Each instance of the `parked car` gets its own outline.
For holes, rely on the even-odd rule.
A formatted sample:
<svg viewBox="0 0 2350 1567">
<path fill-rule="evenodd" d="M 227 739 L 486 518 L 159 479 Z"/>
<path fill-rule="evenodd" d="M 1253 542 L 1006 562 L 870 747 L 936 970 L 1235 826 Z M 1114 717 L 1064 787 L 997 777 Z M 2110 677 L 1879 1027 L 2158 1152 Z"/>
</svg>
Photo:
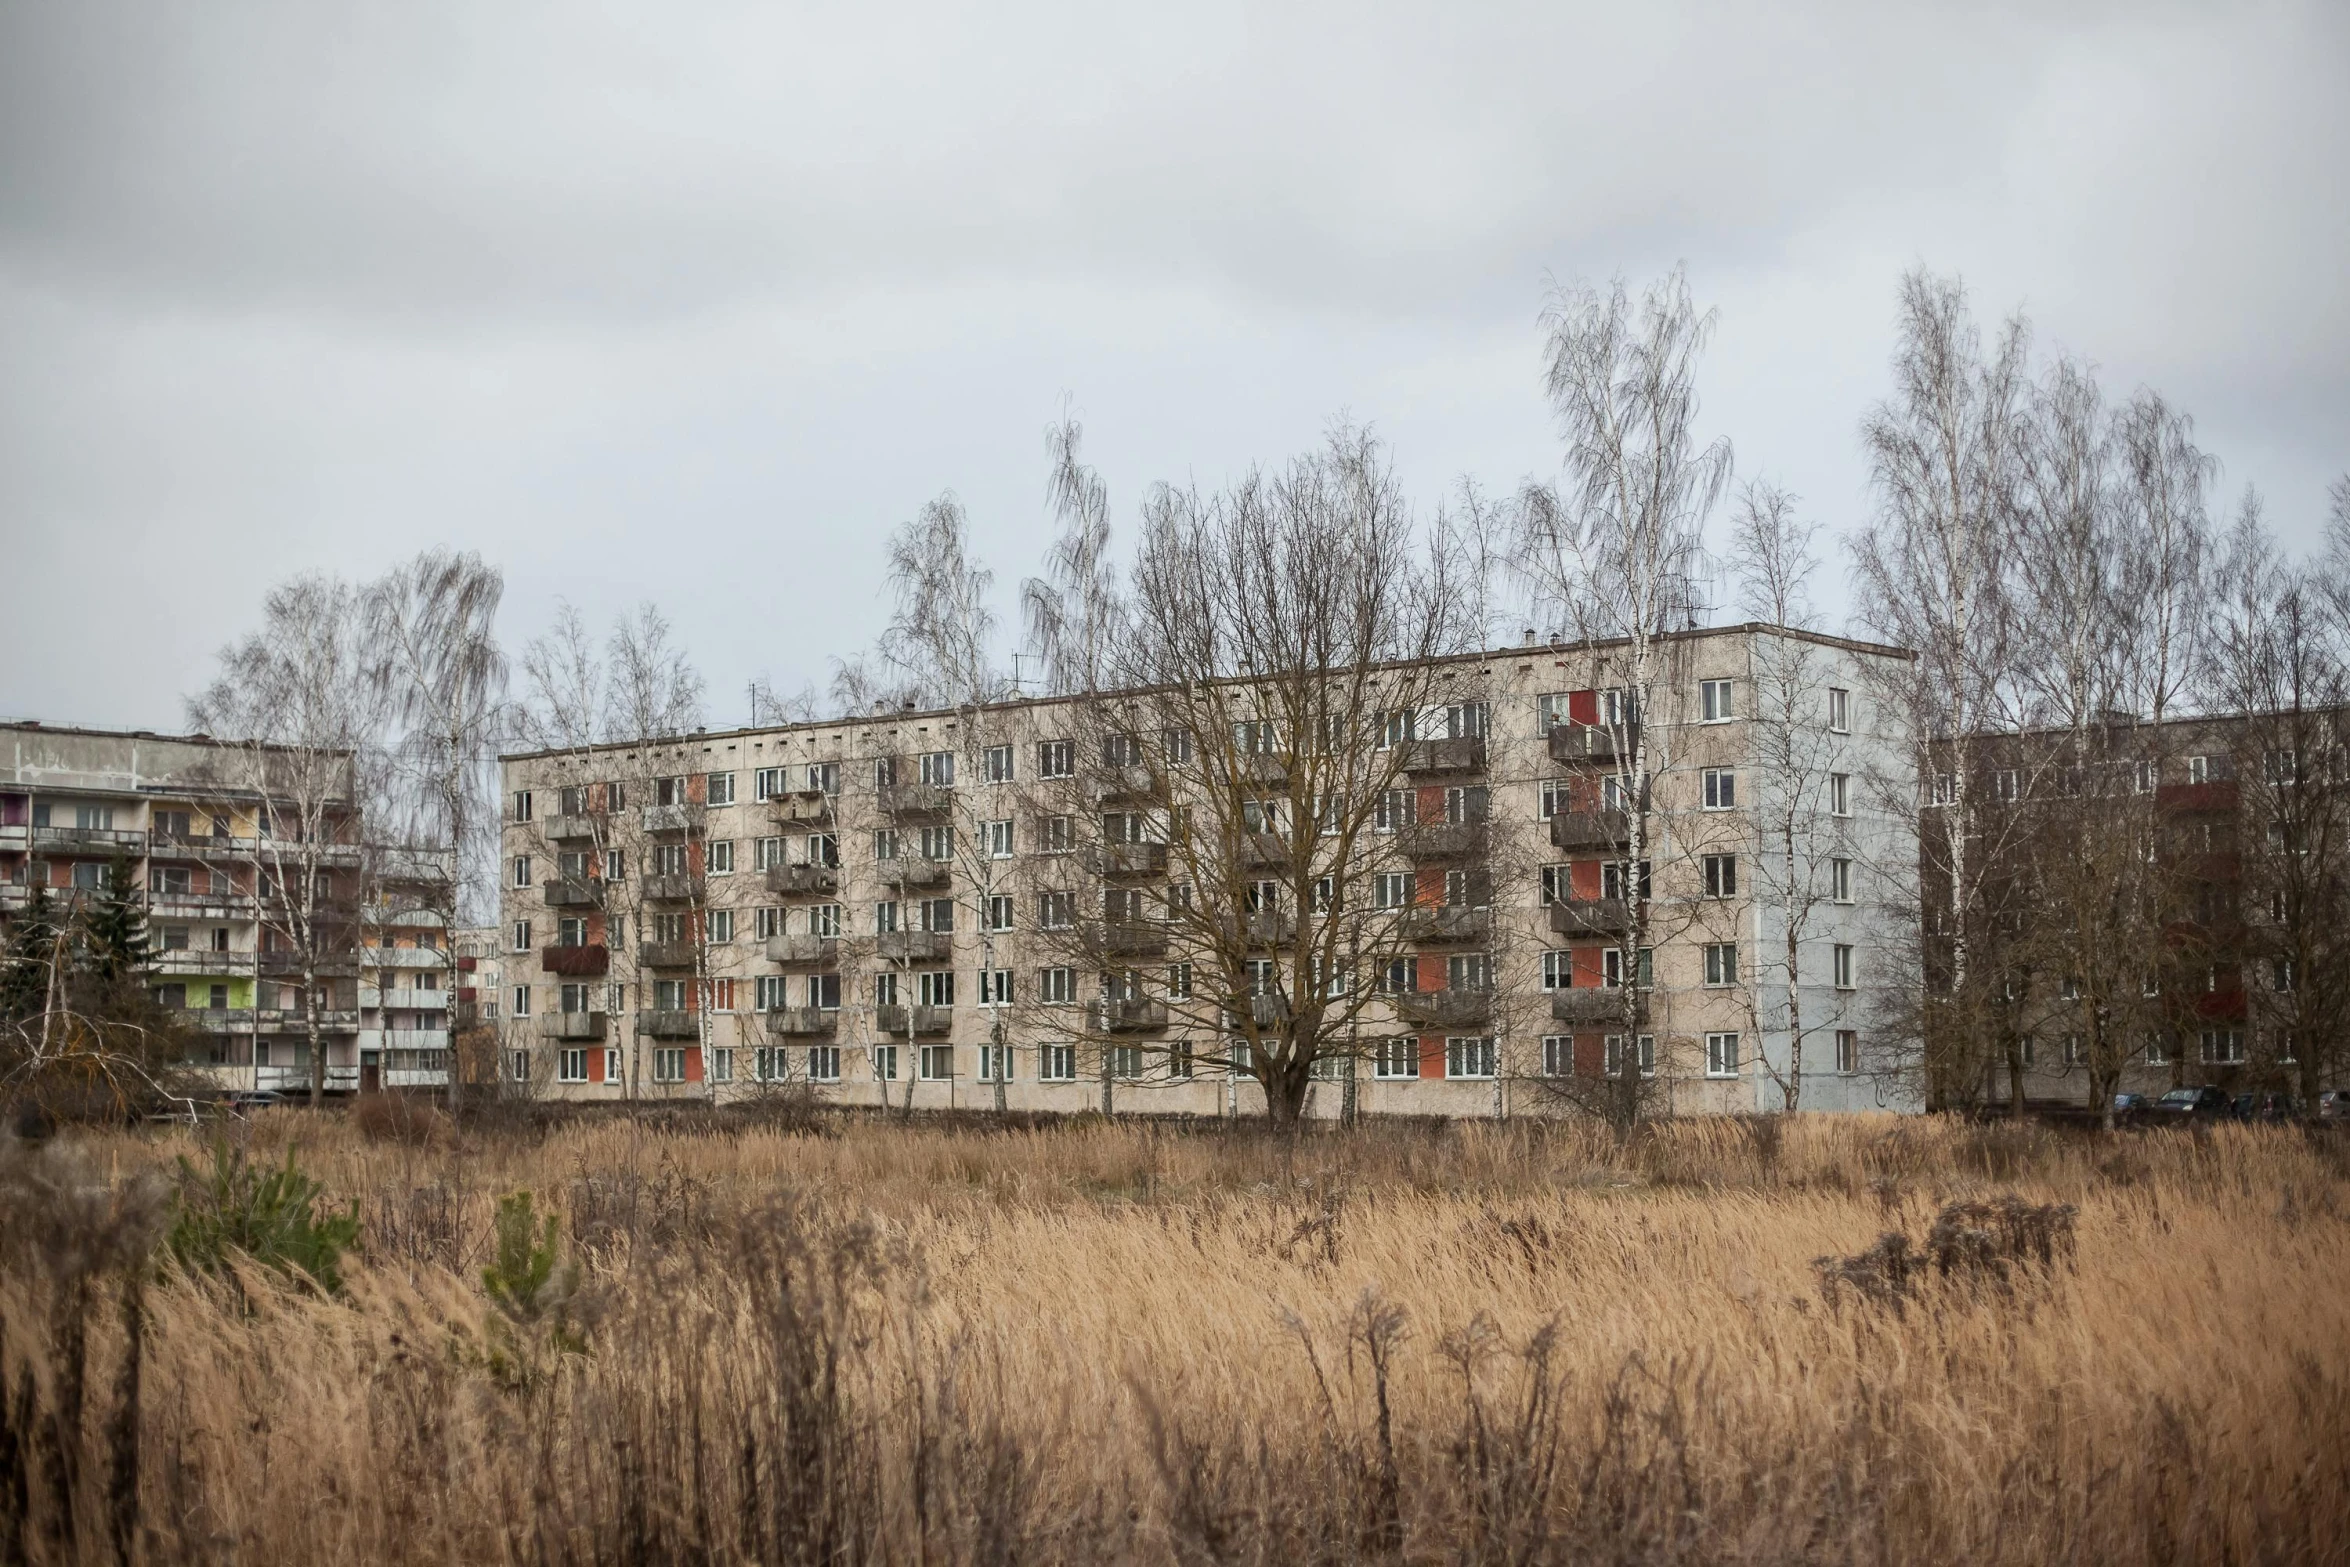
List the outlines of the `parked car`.
<svg viewBox="0 0 2350 1567">
<path fill-rule="evenodd" d="M 2233 1109 L 2237 1118 L 2245 1121 L 2281 1122 L 2301 1119 L 2304 1107 L 2296 1097 L 2282 1092 L 2264 1091 L 2239 1094 L 2235 1099 Z"/>
<path fill-rule="evenodd" d="M 2150 1107 L 2149 1118 L 2156 1122 L 2213 1122 L 2232 1118 L 2233 1102 L 2224 1090 L 2215 1086 L 2206 1085 L 2198 1088 L 2179 1088 L 2166 1092 Z"/>
<path fill-rule="evenodd" d="M 2114 1118 L 2117 1124 L 2135 1124 L 2145 1121 L 2154 1101 L 2150 1096 L 2142 1093 L 2123 1092 L 2115 1094 L 2113 1105 Z"/>
<path fill-rule="evenodd" d="M 2330 1090 L 2319 1094 L 2316 1115 L 2320 1121 L 2337 1123 L 2350 1122 L 2350 1091 Z"/>
</svg>

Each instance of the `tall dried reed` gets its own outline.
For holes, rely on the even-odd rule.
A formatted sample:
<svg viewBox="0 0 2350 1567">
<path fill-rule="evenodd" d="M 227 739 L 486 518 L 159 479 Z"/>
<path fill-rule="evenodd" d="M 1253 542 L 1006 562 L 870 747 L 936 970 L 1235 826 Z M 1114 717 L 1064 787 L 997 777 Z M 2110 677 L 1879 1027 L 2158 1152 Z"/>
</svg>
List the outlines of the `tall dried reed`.
<svg viewBox="0 0 2350 1567">
<path fill-rule="evenodd" d="M 229 1286 L 132 1264 L 154 1172 L 200 1150 L 185 1131 L 13 1155 L 0 1252 L 0 1561 L 1031 1562 L 2344 1561 L 2350 1547 L 2350 1166 L 2339 1143 L 2266 1127 L 2100 1139 L 1895 1118 L 1668 1124 L 1626 1144 L 1582 1125 L 1385 1126 L 1285 1143 L 1245 1130 L 1086 1122 L 1050 1127 L 848 1121 L 748 1129 L 713 1116 L 371 1138 L 330 1118 L 273 1112 L 244 1134 L 360 1203 L 365 1249 L 334 1296 L 255 1267 Z M 520 1314 L 481 1275 L 500 1266 L 498 1200 L 521 1189 L 554 1210 L 580 1276 L 550 1313 Z M 1920 1237 L 1897 1293 L 1835 1285 L 1814 1259 L 1861 1259 L 1891 1234 Z M 75 1249 L 71 1234 L 111 1223 L 128 1238 Z M 59 1281 L 73 1276 L 86 1309 L 61 1316 Z"/>
</svg>

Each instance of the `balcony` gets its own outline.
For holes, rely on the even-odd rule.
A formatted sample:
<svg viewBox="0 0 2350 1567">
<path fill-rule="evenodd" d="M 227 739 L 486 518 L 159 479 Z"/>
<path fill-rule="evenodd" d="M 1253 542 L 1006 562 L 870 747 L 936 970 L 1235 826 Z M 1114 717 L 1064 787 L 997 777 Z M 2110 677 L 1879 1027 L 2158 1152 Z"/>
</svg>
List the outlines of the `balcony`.
<svg viewBox="0 0 2350 1567">
<path fill-rule="evenodd" d="M 294 1095 L 307 1093 L 312 1086 L 312 1069 L 308 1064 L 259 1066 L 255 1070 L 255 1085 L 258 1089 Z M 329 1092 L 357 1092 L 361 1076 L 357 1066 L 338 1066 L 330 1064 L 325 1069 L 324 1089 Z"/>
<path fill-rule="evenodd" d="M 546 838 L 555 842 L 568 842 L 592 840 L 598 836 L 599 818 L 588 814 L 560 814 L 544 819 L 543 830 Z"/>
<path fill-rule="evenodd" d="M 1419 945 L 1482 945 L 1490 939 L 1493 929 L 1491 911 L 1485 908 L 1445 905 L 1413 908 L 1406 913 L 1405 940 Z"/>
<path fill-rule="evenodd" d="M 250 895 L 227 891 L 216 893 L 191 890 L 149 891 L 148 896 L 148 911 L 151 917 L 202 921 L 247 920 L 258 917 L 258 903 Z"/>
<path fill-rule="evenodd" d="M 1625 898 L 1604 897 L 1595 899 L 1566 899 L 1551 905 L 1549 917 L 1550 928 L 1555 934 L 1571 937 L 1622 934 L 1631 922 L 1631 910 Z"/>
<path fill-rule="evenodd" d="M 880 808 L 886 816 L 903 819 L 937 818 L 948 814 L 952 810 L 953 796 L 951 789 L 933 785 L 911 784 L 887 787 L 880 791 Z"/>
<path fill-rule="evenodd" d="M 259 1009 L 253 1014 L 256 1031 L 265 1034 L 306 1035 L 310 1023 L 301 1009 Z M 356 1033 L 359 1023 L 359 1013 L 354 1009 L 321 1009 L 316 1018 L 321 1033 Z"/>
<path fill-rule="evenodd" d="M 1244 868 L 1265 869 L 1286 866 L 1290 861 L 1291 853 L 1288 841 L 1276 832 L 1256 832 L 1243 834 L 1239 850 L 1239 861 Z"/>
<path fill-rule="evenodd" d="M 1549 758 L 1563 765 L 1612 764 L 1617 761 L 1619 752 L 1614 733 L 1604 726 L 1570 722 L 1552 725 L 1547 737 Z"/>
<path fill-rule="evenodd" d="M 609 949 L 602 943 L 573 945 L 558 945 L 542 948 L 540 954 L 542 966 L 547 973 L 568 978 L 585 978 L 604 977 L 609 971 Z"/>
<path fill-rule="evenodd" d="M 1153 799 L 1161 797 L 1163 785 L 1148 766 L 1133 765 L 1107 769 L 1097 780 L 1095 792 L 1097 800 L 1104 802 Z"/>
<path fill-rule="evenodd" d="M 1621 987 L 1582 986 L 1571 989 L 1562 989 L 1551 992 L 1551 1012 L 1554 1021 L 1583 1026 L 1623 1026 L 1626 1020 L 1627 993 Z"/>
<path fill-rule="evenodd" d="M 772 893 L 783 896 L 796 896 L 838 893 L 840 883 L 839 869 L 834 866 L 802 864 L 771 866 L 766 873 L 766 887 Z"/>
<path fill-rule="evenodd" d="M 255 954 L 255 966 L 258 973 L 275 978 L 300 978 L 304 970 L 303 960 L 297 952 L 272 951 Z M 356 955 L 348 952 L 322 954 L 312 966 L 311 971 L 316 977 L 329 978 L 354 976 L 358 972 L 359 961 Z"/>
<path fill-rule="evenodd" d="M 819 965 L 829 967 L 837 964 L 839 943 L 836 937 L 801 934 L 781 934 L 768 938 L 766 953 L 769 962 L 786 965 Z"/>
<path fill-rule="evenodd" d="M 1243 916 L 1243 935 L 1250 944 L 1258 946 L 1284 945 L 1295 937 L 1297 926 L 1295 918 L 1287 914 L 1260 912 Z"/>
<path fill-rule="evenodd" d="M 696 903 L 704 900 L 706 889 L 702 878 L 683 874 L 658 874 L 645 877 L 641 884 L 641 896 L 644 902 L 669 904 Z"/>
<path fill-rule="evenodd" d="M 885 887 L 898 890 L 923 890 L 943 888 L 951 883 L 951 866 L 944 860 L 897 859 L 880 862 L 879 880 Z"/>
<path fill-rule="evenodd" d="M 385 1030 L 378 1036 L 382 1049 L 398 1051 L 445 1051 L 450 1043 L 445 1030 L 425 1030 Z M 367 1042 L 363 1035 L 362 1044 Z"/>
<path fill-rule="evenodd" d="M 241 839 L 225 834 L 186 834 L 158 831 L 150 835 L 148 852 L 153 859 L 191 859 L 209 863 L 239 863 L 251 859 L 257 847 L 257 840 L 250 838 Z"/>
<path fill-rule="evenodd" d="M 1137 998 L 1095 1002 L 1092 1009 L 1093 1030 L 1098 1033 L 1115 1033 L 1153 1031 L 1165 1028 L 1168 1024 L 1168 1010 L 1164 1002 Z"/>
<path fill-rule="evenodd" d="M 1252 1021 L 1260 1029 L 1274 1029 L 1282 1027 L 1289 1021 L 1292 1012 L 1287 997 L 1275 995 L 1261 995 L 1250 998 L 1250 1009 Z"/>
<path fill-rule="evenodd" d="M 880 961 L 894 963 L 922 963 L 947 961 L 952 954 L 952 933 L 925 931 L 880 932 L 876 942 L 876 955 Z"/>
<path fill-rule="evenodd" d="M 606 1037 L 607 1014 L 600 1012 L 554 1012 L 540 1015 L 537 1020 L 537 1032 L 541 1038 L 553 1041 L 572 1042 L 599 1041 Z"/>
<path fill-rule="evenodd" d="M 1261 787 L 1275 787 L 1286 783 L 1290 773 L 1290 762 L 1287 756 L 1268 753 L 1253 753 L 1240 756 L 1235 762 L 1234 773 L 1237 780 L 1244 784 Z"/>
<path fill-rule="evenodd" d="M 1481 1029 L 1491 1021 L 1494 1004 L 1493 991 L 1480 989 L 1448 989 L 1439 991 L 1398 994 L 1392 998 L 1397 1013 L 1414 1027 L 1434 1031 Z"/>
<path fill-rule="evenodd" d="M 836 822 L 836 803 L 832 796 L 817 791 L 804 790 L 773 797 L 769 801 L 773 821 L 786 829 L 829 830 Z"/>
<path fill-rule="evenodd" d="M 189 1008 L 176 1014 L 177 1021 L 198 1032 L 211 1034 L 246 1033 L 255 1029 L 255 1011 L 250 1008 Z"/>
<path fill-rule="evenodd" d="M 380 1008 L 412 1010 L 443 1011 L 448 1007 L 451 997 L 448 991 L 402 988 L 392 988 L 372 992 L 376 999 L 371 1002 L 368 998 L 371 993 L 362 989 L 362 1006 L 374 1005 Z"/>
<path fill-rule="evenodd" d="M 700 1038 L 699 1015 L 690 1011 L 657 1010 L 636 1013 L 636 1030 L 637 1035 L 660 1039 L 679 1039 L 694 1040 Z"/>
<path fill-rule="evenodd" d="M 641 943 L 638 950 L 639 966 L 650 969 L 682 969 L 695 967 L 697 962 L 697 944 L 691 941 L 655 941 Z"/>
<path fill-rule="evenodd" d="M 240 977 L 252 973 L 255 956 L 253 952 L 218 951 L 199 949 L 175 948 L 156 952 L 150 961 L 157 974 L 171 975 Z"/>
<path fill-rule="evenodd" d="M 130 829 L 90 828 L 35 825 L 30 830 L 30 844 L 35 853 L 79 855 L 84 857 L 120 854 L 134 857 L 143 852 L 147 835 L 142 831 Z"/>
<path fill-rule="evenodd" d="M 1161 843 L 1127 842 L 1105 844 L 1095 847 L 1089 856 L 1094 874 L 1107 879 L 1133 879 L 1154 877 L 1164 873 L 1168 859 L 1168 847 Z"/>
<path fill-rule="evenodd" d="M 1105 925 L 1102 932 L 1104 953 L 1112 957 L 1137 957 L 1162 955 L 1169 949 L 1169 936 L 1163 927 L 1148 923 L 1119 921 Z"/>
<path fill-rule="evenodd" d="M 686 832 L 693 828 L 696 808 L 688 805 L 649 805 L 641 808 L 640 823 L 643 831 L 649 834 L 660 834 Z"/>
<path fill-rule="evenodd" d="M 1485 823 L 1479 821 L 1414 823 L 1400 834 L 1405 853 L 1414 860 L 1441 860 L 1467 857 L 1480 852 L 1486 842 Z"/>
<path fill-rule="evenodd" d="M 1628 846 L 1630 834 L 1629 816 L 1621 810 L 1604 810 L 1595 812 L 1563 812 L 1550 817 L 1550 835 L 1552 846 L 1561 850 L 1618 849 Z"/>
<path fill-rule="evenodd" d="M 564 877 L 551 880 L 544 886 L 544 902 L 550 908 L 582 907 L 596 907 L 602 905 L 605 883 L 599 878 L 578 878 Z"/>
<path fill-rule="evenodd" d="M 791 1037 L 830 1036 L 837 1030 L 838 1012 L 834 1009 L 810 1007 L 788 1007 L 769 1010 L 764 1014 L 768 1033 L 772 1036 Z"/>
<path fill-rule="evenodd" d="M 1487 748 L 1485 738 L 1479 737 L 1422 740 L 1409 743 L 1404 749 L 1403 772 L 1414 775 L 1439 775 L 1483 772 L 1487 765 Z"/>
<path fill-rule="evenodd" d="M 875 1033 L 882 1038 L 948 1034 L 951 1026 L 951 1012 L 949 1008 L 929 1006 L 878 1006 L 875 1010 Z"/>
<path fill-rule="evenodd" d="M 439 947 L 399 947 L 385 946 L 362 948 L 361 961 L 367 966 L 379 969 L 445 971 L 449 966 L 449 954 Z"/>
</svg>

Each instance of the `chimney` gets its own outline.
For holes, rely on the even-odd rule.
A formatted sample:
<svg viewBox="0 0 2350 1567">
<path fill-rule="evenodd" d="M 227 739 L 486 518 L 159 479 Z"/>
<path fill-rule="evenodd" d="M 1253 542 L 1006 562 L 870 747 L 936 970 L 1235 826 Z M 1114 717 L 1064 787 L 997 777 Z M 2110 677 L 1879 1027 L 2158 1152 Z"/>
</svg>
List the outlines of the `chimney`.
<svg viewBox="0 0 2350 1567">
<path fill-rule="evenodd" d="M 1536 633 L 1534 628 L 1529 627 L 1524 629 L 1523 638 L 1523 645 L 1529 647 L 1535 646 L 1536 640 Z"/>
</svg>

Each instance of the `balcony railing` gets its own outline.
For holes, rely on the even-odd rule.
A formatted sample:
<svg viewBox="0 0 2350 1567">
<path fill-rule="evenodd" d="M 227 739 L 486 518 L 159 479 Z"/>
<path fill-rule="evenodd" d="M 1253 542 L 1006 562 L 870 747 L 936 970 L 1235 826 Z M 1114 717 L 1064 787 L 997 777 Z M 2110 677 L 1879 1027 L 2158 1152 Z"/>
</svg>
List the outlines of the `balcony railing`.
<svg viewBox="0 0 2350 1567">
<path fill-rule="evenodd" d="M 779 934 L 768 939 L 766 953 L 768 960 L 773 963 L 800 965 L 814 964 L 829 966 L 838 962 L 839 938 L 802 934 Z"/>
<path fill-rule="evenodd" d="M 197 1031 L 207 1033 L 242 1033 L 254 1031 L 256 1014 L 252 1008 L 188 1008 L 176 1014 L 178 1021 Z"/>
<path fill-rule="evenodd" d="M 1553 933 L 1566 936 L 1613 935 L 1624 932 L 1630 924 L 1631 912 L 1626 900 L 1619 897 L 1603 897 L 1595 899 L 1567 899 L 1551 904 L 1549 922 Z"/>
<path fill-rule="evenodd" d="M 774 823 L 785 828 L 812 829 L 829 829 L 836 821 L 836 805 L 833 797 L 816 791 L 800 791 L 771 798 L 769 802 Z"/>
<path fill-rule="evenodd" d="M 309 1021 L 301 1009 L 259 1009 L 253 1014 L 256 1031 L 266 1034 L 307 1034 Z M 322 1033 L 355 1033 L 359 1024 L 359 1012 L 354 1009 L 330 1009 L 321 1009 L 317 1016 L 318 1026 Z"/>
<path fill-rule="evenodd" d="M 282 978 L 300 978 L 304 969 L 303 958 L 296 952 L 272 951 L 255 954 L 255 967 L 261 975 Z M 355 953 L 343 952 L 321 955 L 310 970 L 318 977 L 333 978 L 353 976 L 358 972 L 359 960 Z"/>
<path fill-rule="evenodd" d="M 544 901 L 548 907 L 594 907 L 602 905 L 605 883 L 599 878 L 581 878 L 563 877 L 550 880 L 544 886 Z"/>
<path fill-rule="evenodd" d="M 1289 941 L 1296 935 L 1297 923 L 1294 917 L 1283 913 L 1256 913 L 1243 916 L 1243 936 L 1252 944 L 1262 946 L 1280 945 Z"/>
<path fill-rule="evenodd" d="M 1621 987 L 1583 986 L 1552 991 L 1551 1009 L 1553 1020 L 1570 1024 L 1598 1026 L 1623 1024 L 1629 998 Z"/>
<path fill-rule="evenodd" d="M 774 1008 L 764 1014 L 770 1036 L 790 1037 L 827 1036 L 835 1032 L 838 1025 L 838 1013 L 835 1009 L 811 1007 Z"/>
<path fill-rule="evenodd" d="M 884 962 L 911 963 L 946 961 L 953 950 L 951 933 L 924 931 L 881 932 L 877 939 L 877 957 Z"/>
<path fill-rule="evenodd" d="M 657 1010 L 636 1013 L 636 1031 L 638 1035 L 660 1039 L 696 1039 L 700 1038 L 699 1015 L 690 1011 Z"/>
<path fill-rule="evenodd" d="M 645 902 L 674 904 L 701 902 L 705 895 L 705 884 L 701 878 L 684 874 L 655 874 L 643 878 L 641 896 Z"/>
<path fill-rule="evenodd" d="M 148 909 L 151 915 L 199 920 L 236 920 L 257 918 L 258 904 L 251 895 L 228 891 L 216 892 L 191 889 L 149 890 Z"/>
<path fill-rule="evenodd" d="M 365 947 L 361 952 L 361 961 L 367 966 L 380 969 L 411 970 L 446 970 L 449 966 L 449 953 L 440 947 L 385 947 Z"/>
<path fill-rule="evenodd" d="M 598 835 L 599 818 L 586 814 L 560 814 L 544 819 L 543 832 L 550 841 L 561 842 L 592 840 Z"/>
<path fill-rule="evenodd" d="M 909 784 L 889 787 L 881 790 L 880 805 L 884 814 L 899 818 L 932 818 L 945 815 L 952 809 L 953 796 L 950 789 L 936 785 Z"/>
<path fill-rule="evenodd" d="M 1547 736 L 1548 753 L 1553 761 L 1567 765 L 1599 763 L 1612 765 L 1618 758 L 1618 748 L 1614 733 L 1604 726 L 1569 722 L 1553 725 Z"/>
<path fill-rule="evenodd" d="M 1482 944 L 1490 938 L 1493 928 L 1491 912 L 1488 908 L 1445 905 L 1413 908 L 1407 912 L 1405 934 L 1408 941 L 1423 945 Z"/>
<path fill-rule="evenodd" d="M 1550 834 L 1553 847 L 1566 850 L 1622 848 L 1629 843 L 1629 817 L 1620 809 L 1594 812 L 1563 812 L 1550 817 Z"/>
<path fill-rule="evenodd" d="M 649 805 L 642 808 L 640 818 L 642 829 L 648 833 L 669 833 L 686 831 L 692 828 L 694 807 L 687 805 Z"/>
<path fill-rule="evenodd" d="M 1290 862 L 1291 849 L 1287 840 L 1278 833 L 1268 832 L 1244 833 L 1240 846 L 1239 859 L 1244 868 L 1258 869 L 1285 866 Z"/>
<path fill-rule="evenodd" d="M 1168 1008 L 1164 1002 L 1146 999 L 1129 999 L 1096 1002 L 1093 1006 L 1093 1025 L 1096 1032 L 1137 1032 L 1164 1029 L 1168 1024 Z"/>
<path fill-rule="evenodd" d="M 766 886 L 771 893 L 786 896 L 838 893 L 841 876 L 837 867 L 811 864 L 771 866 L 766 873 Z"/>
<path fill-rule="evenodd" d="M 1111 957 L 1155 956 L 1167 952 L 1169 945 L 1169 935 L 1163 926 L 1142 922 L 1117 921 L 1106 924 L 1102 930 L 1103 951 Z"/>
<path fill-rule="evenodd" d="M 1485 840 L 1485 823 L 1474 821 L 1434 821 L 1414 824 L 1402 831 L 1402 843 L 1407 855 L 1418 860 L 1436 860 L 1466 857 L 1479 851 Z"/>
<path fill-rule="evenodd" d="M 609 971 L 610 958 L 608 947 L 601 943 L 571 945 L 555 945 L 542 948 L 540 953 L 542 966 L 549 974 L 571 978 L 592 978 L 605 976 Z"/>
<path fill-rule="evenodd" d="M 1393 998 L 1397 1013 L 1415 1026 L 1435 1030 L 1482 1027 L 1491 1020 L 1495 997 L 1490 990 L 1457 988 L 1438 991 L 1399 994 Z"/>
<path fill-rule="evenodd" d="M 697 945 L 690 941 L 654 941 L 640 944 L 638 954 L 640 966 L 653 969 L 677 969 L 695 967 L 697 960 Z"/>
<path fill-rule="evenodd" d="M 537 1032 L 541 1038 L 556 1041 L 597 1041 L 606 1038 L 607 1017 L 606 1013 L 581 1011 L 540 1014 L 537 1020 Z"/>
<path fill-rule="evenodd" d="M 255 1070 L 256 1087 L 263 1090 L 292 1094 L 306 1093 L 312 1086 L 312 1069 L 308 1064 L 259 1066 Z M 360 1073 L 357 1065 L 341 1066 L 330 1064 L 325 1067 L 324 1086 L 328 1092 L 356 1092 L 360 1085 Z"/>
<path fill-rule="evenodd" d="M 1168 848 L 1164 843 L 1126 842 L 1097 845 L 1090 856 L 1094 873 L 1106 879 L 1129 879 L 1153 877 L 1164 873 L 1168 860 Z"/>
<path fill-rule="evenodd" d="M 177 975 L 238 977 L 249 975 L 253 970 L 255 954 L 250 951 L 240 952 L 182 948 L 174 948 L 155 953 L 151 960 L 152 967 L 158 974 Z"/>
<path fill-rule="evenodd" d="M 948 862 L 920 859 L 896 859 L 880 862 L 879 880 L 886 887 L 910 890 L 941 888 L 950 884 L 951 868 Z"/>
<path fill-rule="evenodd" d="M 1403 771 L 1415 775 L 1429 775 L 1483 772 L 1487 764 L 1487 746 L 1483 736 L 1413 741 L 1407 745 L 1403 759 Z"/>
<path fill-rule="evenodd" d="M 226 834 L 184 834 L 159 830 L 150 834 L 149 853 L 152 857 L 168 859 L 196 859 L 208 862 L 247 860 L 253 856 L 258 842 L 252 838 L 239 838 Z"/>
<path fill-rule="evenodd" d="M 34 848 L 51 852 L 90 855 L 123 852 L 135 854 L 145 846 L 146 833 L 135 829 L 90 828 L 37 825 L 31 828 L 31 843 Z"/>
<path fill-rule="evenodd" d="M 450 1002 L 450 993 L 446 991 L 405 988 L 395 988 L 377 991 L 375 1004 L 380 1008 L 414 1010 L 441 1011 L 446 1009 Z M 368 1004 L 363 991 L 362 1004 Z"/>
<path fill-rule="evenodd" d="M 1149 767 L 1139 764 L 1106 769 L 1096 781 L 1096 798 L 1103 802 L 1126 800 L 1147 800 L 1161 797 L 1163 790 L 1162 783 Z"/>
<path fill-rule="evenodd" d="M 883 1038 L 942 1034 L 949 1032 L 951 1027 L 951 1010 L 941 1007 L 913 1006 L 878 1006 L 875 1011 L 875 1030 Z"/>
</svg>

